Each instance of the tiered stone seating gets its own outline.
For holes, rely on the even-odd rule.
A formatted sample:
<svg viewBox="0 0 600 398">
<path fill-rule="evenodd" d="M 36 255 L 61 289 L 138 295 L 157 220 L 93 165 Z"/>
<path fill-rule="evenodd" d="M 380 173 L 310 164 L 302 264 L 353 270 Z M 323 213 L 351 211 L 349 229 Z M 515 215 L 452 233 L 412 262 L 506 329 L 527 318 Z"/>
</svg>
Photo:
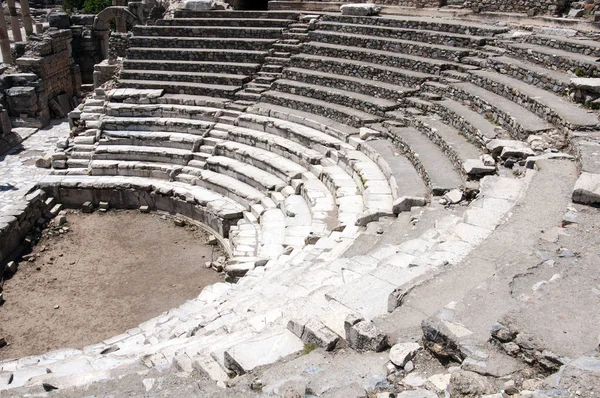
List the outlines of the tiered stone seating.
<svg viewBox="0 0 600 398">
<path fill-rule="evenodd" d="M 180 13 L 181 17 L 167 20 L 160 20 L 154 25 L 138 26 L 134 27 L 127 58 L 121 76 L 120 87 L 164 89 L 168 92 L 231 98 L 259 72 L 261 65 L 270 55 L 269 51 L 282 37 L 283 32 L 298 16 L 293 13 L 281 13 L 280 16 L 268 14 L 253 14 L 256 18 L 244 18 L 247 14 L 243 12 L 230 12 L 217 17 L 214 13 L 194 14 L 193 18 Z"/>
<path fill-rule="evenodd" d="M 119 336 L 92 346 L 59 354 L 43 363 L 19 368 L 16 362 L 2 363 L 3 369 L 15 369 L 15 387 L 52 378 L 66 384 L 62 376 L 94 369 L 124 369 L 143 358 L 151 366 L 169 365 L 196 370 L 223 384 L 233 372 L 242 374 L 301 350 L 305 343 L 286 328 L 290 319 L 307 328 L 316 322 L 335 336 L 345 337 L 344 320 L 348 314 L 372 320 L 400 306 L 404 294 L 446 265 L 460 262 L 499 226 L 528 185 L 529 179 L 492 176 L 497 168 L 481 158 L 490 139 L 540 135 L 558 130 L 574 137 L 595 137 L 599 128 L 596 118 L 555 94 L 565 87 L 567 77 L 559 72 L 545 72 L 537 56 L 547 51 L 538 42 L 527 57 L 521 52 L 529 43 L 502 42 L 506 55 L 489 46 L 507 28 L 423 17 L 348 17 L 325 14 L 308 35 L 295 13 L 194 11 L 179 10 L 173 20 L 158 21 L 156 26 L 137 27 L 119 83 L 124 87 L 161 88 L 165 90 L 115 90 L 84 105 L 80 117 L 88 129 L 77 138 L 66 174 L 83 173 L 91 175 L 54 177 L 40 185 L 65 203 L 75 204 L 83 198 L 95 201 L 116 189 L 130 199 L 135 188 L 161 195 L 152 202 L 156 208 L 207 219 L 207 224 L 227 238 L 231 257 L 224 270 L 235 283 L 215 284 L 190 301 Z M 342 256 L 369 223 L 428 203 L 430 194 L 437 195 L 465 186 L 479 189 L 479 196 L 465 210 L 443 215 L 416 237 L 370 250 L 354 247 L 361 255 Z M 68 367 L 84 358 L 91 367 L 57 373 L 55 367 Z M 251 78 L 265 78 L 258 70 L 278 80 L 263 80 L 268 88 L 248 85 Z M 243 87 L 249 95 L 230 100 Z M 169 40 L 178 47 L 158 51 Z M 114 344 L 120 350 L 99 354 Z M 266 59 L 285 48 L 276 61 Z M 516 70 L 518 75 L 506 76 L 506 69 Z M 566 65 L 573 55 L 560 57 Z"/>
</svg>

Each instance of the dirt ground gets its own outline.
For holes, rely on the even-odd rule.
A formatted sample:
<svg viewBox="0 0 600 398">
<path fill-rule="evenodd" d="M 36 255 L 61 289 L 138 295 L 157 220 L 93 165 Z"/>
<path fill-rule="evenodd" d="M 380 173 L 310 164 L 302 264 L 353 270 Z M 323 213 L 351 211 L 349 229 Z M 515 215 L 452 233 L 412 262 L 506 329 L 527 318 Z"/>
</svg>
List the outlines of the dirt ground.
<svg viewBox="0 0 600 398">
<path fill-rule="evenodd" d="M 113 211 L 105 213 L 84 214 L 74 213 L 67 215 L 67 233 L 43 237 L 33 250 L 35 261 L 21 261 L 17 273 L 4 282 L 3 291 L 5 302 L 0 308 L 0 337 L 4 337 L 10 345 L 0 348 L 0 360 L 41 353 L 60 348 L 81 348 L 121 333 L 198 295 L 205 286 L 223 280 L 218 273 L 205 267 L 204 263 L 223 254 L 220 247 L 207 245 L 208 234 L 195 226 L 177 227 L 172 220 L 157 214 L 143 214 L 133 211 Z"/>
</svg>

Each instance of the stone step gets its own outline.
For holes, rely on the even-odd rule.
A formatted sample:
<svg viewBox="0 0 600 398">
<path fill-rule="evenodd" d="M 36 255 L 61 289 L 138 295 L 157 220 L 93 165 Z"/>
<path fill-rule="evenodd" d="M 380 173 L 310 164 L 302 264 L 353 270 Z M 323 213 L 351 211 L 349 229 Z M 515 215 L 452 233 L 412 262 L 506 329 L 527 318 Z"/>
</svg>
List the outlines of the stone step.
<svg viewBox="0 0 600 398">
<path fill-rule="evenodd" d="M 386 27 L 373 25 L 345 23 L 322 21 L 317 24 L 317 30 L 333 31 L 354 34 L 369 36 L 379 36 L 387 38 L 399 39 L 413 41 L 421 43 L 425 43 L 461 47 L 480 47 L 486 45 L 487 41 L 494 41 L 488 37 L 436 31 L 407 28 Z"/>
<path fill-rule="evenodd" d="M 135 36 L 130 39 L 129 43 L 130 47 L 159 48 L 194 48 L 217 49 L 236 49 L 243 50 L 266 51 L 278 40 L 274 39 L 237 38 L 221 37 L 177 37 L 143 36 Z"/>
<path fill-rule="evenodd" d="M 173 148 L 148 146 L 130 145 L 102 145 L 102 142 L 96 149 L 93 155 L 93 160 L 114 160 L 152 162 L 180 165 L 185 165 L 192 157 L 191 152 L 188 150 Z"/>
<path fill-rule="evenodd" d="M 274 73 L 281 73 L 282 69 L 283 71 L 283 67 L 282 65 L 274 64 L 264 64 L 260 71 L 262 71 Z"/>
<path fill-rule="evenodd" d="M 540 34 L 534 34 L 532 35 L 524 35 L 513 38 L 513 40 L 534 44 L 551 48 L 590 56 L 600 58 L 600 45 L 598 41 L 586 38 L 557 36 Z"/>
<path fill-rule="evenodd" d="M 302 49 L 302 53 L 342 59 L 349 59 L 397 68 L 407 69 L 417 71 L 425 71 L 432 74 L 438 74 L 442 71 L 450 69 L 458 69 L 458 64 L 452 62 L 396 52 L 392 51 L 385 51 L 374 48 L 362 48 L 357 46 L 318 42 L 309 42 L 304 45 Z"/>
<path fill-rule="evenodd" d="M 597 57 L 574 53 L 568 51 L 541 46 L 528 43 L 521 43 L 507 42 L 505 44 L 508 50 L 512 52 L 514 56 L 535 63 L 539 64 L 550 69 L 556 68 L 561 71 L 569 71 L 580 77 L 600 77 L 600 66 L 597 62 Z"/>
<path fill-rule="evenodd" d="M 261 95 L 256 93 L 250 92 L 244 90 L 236 93 L 235 98 L 237 99 L 241 99 L 253 102 L 259 101 L 261 99 Z"/>
<path fill-rule="evenodd" d="M 506 74 L 513 77 L 546 90 L 561 94 L 565 93 L 569 88 L 571 76 L 564 72 L 543 67 L 521 59 L 504 56 L 486 58 L 486 65 L 501 73 Z"/>
<path fill-rule="evenodd" d="M 350 24 L 357 24 L 397 28 L 427 30 L 454 33 L 465 35 L 487 36 L 489 37 L 509 31 L 509 28 L 484 24 L 463 20 L 444 19 L 435 17 L 419 16 L 398 15 L 375 18 L 360 16 L 348 16 L 330 13 L 323 15 L 322 20 L 329 22 L 336 22 Z"/>
<path fill-rule="evenodd" d="M 435 107 L 435 111 L 447 124 L 452 126 L 469 138 L 470 141 L 482 148 L 484 148 L 487 141 L 495 138 L 499 138 L 499 128 L 493 124 L 483 116 L 469 107 L 460 103 L 452 99 L 445 99 L 440 101 L 434 101 Z"/>
<path fill-rule="evenodd" d="M 157 88 L 165 90 L 168 93 L 173 93 L 199 95 L 212 96 L 218 97 L 233 98 L 236 92 L 242 88 L 241 86 L 235 86 L 212 84 L 185 82 L 177 82 L 175 85 L 173 82 L 157 80 L 133 80 L 121 79 L 119 82 L 119 87 L 128 88 Z"/>
<path fill-rule="evenodd" d="M 299 43 L 300 43 L 300 40 L 294 39 L 286 39 L 274 44 L 272 47 L 275 50 L 279 52 L 288 52 L 294 54 L 298 53 L 300 52 L 302 47 Z M 287 43 L 285 42 L 290 42 L 292 41 L 296 43 Z"/>
<path fill-rule="evenodd" d="M 161 61 L 211 61 L 219 62 L 240 63 L 246 62 L 254 64 L 258 63 L 262 63 L 267 53 L 263 51 L 259 51 L 223 49 L 196 49 L 174 48 L 166 48 L 158 49 L 138 47 L 130 47 L 127 51 L 127 59 L 133 59 Z"/>
<path fill-rule="evenodd" d="M 261 191 L 280 191 L 288 185 L 281 179 L 252 165 L 231 158 L 220 156 L 212 156 L 206 160 L 206 169 L 235 178 Z"/>
<path fill-rule="evenodd" d="M 360 129 L 346 123 L 340 122 L 322 115 L 288 107 L 278 105 L 273 103 L 261 102 L 246 109 L 248 113 L 271 117 L 291 122 L 317 130 L 322 132 L 344 142 L 348 141 L 350 136 L 359 134 Z"/>
<path fill-rule="evenodd" d="M 399 101 L 403 98 L 417 91 L 417 90 L 385 82 L 381 82 L 370 79 L 364 79 L 359 77 L 347 76 L 319 71 L 292 67 L 286 69 L 282 75 L 283 79 L 293 80 L 310 84 L 329 87 L 366 95 L 372 97 L 388 99 L 394 101 Z"/>
<path fill-rule="evenodd" d="M 283 32 L 282 28 L 243 27 L 221 26 L 161 26 L 135 25 L 132 30 L 134 36 L 143 36 L 198 37 L 233 38 L 255 38 L 276 39 L 280 37 Z"/>
<path fill-rule="evenodd" d="M 289 65 L 290 61 L 290 59 L 288 58 L 274 57 L 266 57 L 265 60 L 266 63 L 274 65 L 279 65 L 284 66 Z"/>
<path fill-rule="evenodd" d="M 375 81 L 405 86 L 409 87 L 422 84 L 424 81 L 437 78 L 434 75 L 406 69 L 397 68 L 390 66 L 381 65 L 374 63 L 350 59 L 345 59 L 315 55 L 305 54 L 301 53 L 291 57 L 291 66 L 304 69 L 327 72 L 333 74 L 349 76 L 365 79 L 371 79 Z"/>
<path fill-rule="evenodd" d="M 190 134 L 165 132 L 147 131 L 127 131 L 103 130 L 103 138 L 100 142 L 101 145 L 155 146 L 158 147 L 183 149 L 191 151 L 200 146 L 203 141 L 202 137 Z"/>
<path fill-rule="evenodd" d="M 293 21 L 289 19 L 267 18 L 247 18 L 249 19 L 230 17 L 209 17 L 205 18 L 179 18 L 156 20 L 156 26 L 220 26 L 243 27 L 285 27 L 293 25 Z"/>
<path fill-rule="evenodd" d="M 434 195 L 441 195 L 450 190 L 460 187 L 464 182 L 459 172 L 455 169 L 450 161 L 444 154 L 438 146 L 434 144 L 431 140 L 413 128 L 404 128 L 390 127 L 391 138 L 394 143 L 408 158 L 422 177 Z"/>
<path fill-rule="evenodd" d="M 214 155 L 229 157 L 253 165 L 262 170 L 270 173 L 282 179 L 289 184 L 291 180 L 301 178 L 301 176 L 307 169 L 296 163 L 279 155 L 263 149 L 231 141 L 225 141 L 215 146 Z"/>
<path fill-rule="evenodd" d="M 476 178 L 480 177 L 486 174 L 494 174 L 496 170 L 494 166 L 483 167 L 484 165 L 480 164 L 481 167 L 475 168 L 469 168 L 465 167 L 465 162 L 474 160 L 479 164 L 479 160 L 481 152 L 452 126 L 447 125 L 444 121 L 437 117 L 431 116 L 422 116 L 414 118 L 414 125 L 426 136 L 434 143 L 440 147 L 444 154 L 452 163 L 455 169 L 461 172 L 465 177 Z"/>
<path fill-rule="evenodd" d="M 395 199 L 404 197 L 419 198 L 426 198 L 428 195 L 428 190 L 423 180 L 411 163 L 392 142 L 386 139 L 374 139 L 363 143 L 361 146 L 365 146 L 372 149 L 375 154 L 385 162 L 385 167 L 381 167 L 383 172 L 388 173 L 387 177 L 390 182 L 393 195 Z"/>
<path fill-rule="evenodd" d="M 547 91 L 528 84 L 523 84 L 521 81 L 508 76 L 489 71 L 472 71 L 472 81 L 478 85 L 486 89 L 501 95 L 519 104 L 551 123 L 557 125 L 563 125 L 572 130 L 587 129 L 595 129 L 600 127 L 600 121 L 594 113 L 589 112 L 575 104 L 566 100 L 561 97 Z"/>
<path fill-rule="evenodd" d="M 283 79 L 279 79 L 273 85 L 274 90 L 290 93 L 307 97 L 311 99 L 334 103 L 343 106 L 353 108 L 357 110 L 375 115 L 382 116 L 388 111 L 396 109 L 401 106 L 398 102 L 357 93 L 351 91 L 291 80 Z"/>
<path fill-rule="evenodd" d="M 245 63 L 202 61 L 183 61 L 161 60 L 161 62 L 157 62 L 153 60 L 136 60 L 127 58 L 123 60 L 123 68 L 133 70 L 157 70 L 204 73 L 216 73 L 235 74 L 250 75 L 256 72 L 260 69 L 260 64 L 256 63 Z"/>
<path fill-rule="evenodd" d="M 226 139 L 235 142 L 263 149 L 291 160 L 296 163 L 301 165 L 306 168 L 320 163 L 324 156 L 319 152 L 283 137 L 269 133 L 237 126 L 224 125 L 215 127 L 227 131 Z"/>
<path fill-rule="evenodd" d="M 366 48 L 405 54 L 428 58 L 453 61 L 457 62 L 463 57 L 475 54 L 475 50 L 441 45 L 437 45 L 411 41 L 374 36 L 370 36 L 330 31 L 311 31 L 309 34 L 310 40 L 325 43 Z"/>
<path fill-rule="evenodd" d="M 201 136 L 215 125 L 207 121 L 196 119 L 174 118 L 146 117 L 119 117 L 105 116 L 102 121 L 101 128 L 105 130 L 152 131 L 157 131 L 194 134 Z"/>
<path fill-rule="evenodd" d="M 252 78 L 246 75 L 233 74 L 215 73 L 187 72 L 163 71 L 134 70 L 130 69 L 123 69 L 120 74 L 120 80 L 127 80 L 162 81 L 177 82 L 175 83 L 184 82 L 199 83 L 215 85 L 236 86 L 241 86 L 247 82 Z"/>
<path fill-rule="evenodd" d="M 325 101 L 311 98 L 305 96 L 270 90 L 262 94 L 261 100 L 273 104 L 319 115 L 353 127 L 358 127 L 370 123 L 374 123 L 380 120 L 380 117 L 348 107 Z"/>
<path fill-rule="evenodd" d="M 517 137 L 525 138 L 529 135 L 534 134 L 540 134 L 553 128 L 550 124 L 531 112 L 517 104 L 501 96 L 470 83 L 454 83 L 450 84 L 453 90 L 453 96 L 457 99 L 471 102 L 471 107 L 477 110 L 481 114 L 491 117 L 500 125 Z"/>
<path fill-rule="evenodd" d="M 275 11 L 271 10 L 267 11 L 230 10 L 216 10 L 198 11 L 182 9 L 178 9 L 174 13 L 175 18 L 228 18 L 251 19 L 287 19 L 295 21 L 299 18 L 300 14 L 299 12 L 289 11 Z"/>
<path fill-rule="evenodd" d="M 324 154 L 325 154 L 331 149 L 337 150 L 346 145 L 343 141 L 319 130 L 292 122 L 271 117 L 246 113 L 241 115 L 237 119 L 237 125 L 243 127 L 259 131 L 264 131 L 293 141 Z"/>
</svg>

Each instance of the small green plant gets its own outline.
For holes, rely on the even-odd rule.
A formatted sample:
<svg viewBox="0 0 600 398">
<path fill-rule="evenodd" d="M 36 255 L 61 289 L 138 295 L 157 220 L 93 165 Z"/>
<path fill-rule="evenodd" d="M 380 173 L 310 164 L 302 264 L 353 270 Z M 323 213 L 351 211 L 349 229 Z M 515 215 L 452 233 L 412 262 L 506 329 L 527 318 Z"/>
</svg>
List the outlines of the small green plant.
<svg viewBox="0 0 600 398">
<path fill-rule="evenodd" d="M 578 77 L 585 77 L 586 75 L 585 71 L 584 70 L 580 68 L 576 68 L 575 71 L 575 75 Z"/>
<path fill-rule="evenodd" d="M 84 0 L 83 5 L 83 12 L 87 14 L 96 14 L 102 11 L 104 8 L 109 7 L 113 4 L 111 0 Z"/>
<path fill-rule="evenodd" d="M 303 350 L 303 355 L 306 355 L 310 353 L 316 349 L 316 347 L 315 345 L 311 343 L 306 343 Z"/>
</svg>

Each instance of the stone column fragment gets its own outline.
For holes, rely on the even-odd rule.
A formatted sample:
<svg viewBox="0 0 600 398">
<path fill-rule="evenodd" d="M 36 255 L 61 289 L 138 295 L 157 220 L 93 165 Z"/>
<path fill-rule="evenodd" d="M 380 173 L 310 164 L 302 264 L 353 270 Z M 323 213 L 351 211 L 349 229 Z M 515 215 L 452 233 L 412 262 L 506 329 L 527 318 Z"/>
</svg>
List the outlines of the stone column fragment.
<svg viewBox="0 0 600 398">
<path fill-rule="evenodd" d="M 7 2 L 10 18 L 11 27 L 13 34 L 13 39 L 16 43 L 22 41 L 22 36 L 20 27 L 19 20 L 15 5 L 15 0 L 7 0 Z"/>
<path fill-rule="evenodd" d="M 2 56 L 3 62 L 7 64 L 14 64 L 12 57 L 6 23 L 3 8 L 0 3 L 0 49 Z"/>
<path fill-rule="evenodd" d="M 33 25 L 31 15 L 30 17 L 30 12 L 28 0 L 20 0 L 23 23 L 25 30 L 27 38 L 28 37 L 33 33 Z"/>
</svg>

